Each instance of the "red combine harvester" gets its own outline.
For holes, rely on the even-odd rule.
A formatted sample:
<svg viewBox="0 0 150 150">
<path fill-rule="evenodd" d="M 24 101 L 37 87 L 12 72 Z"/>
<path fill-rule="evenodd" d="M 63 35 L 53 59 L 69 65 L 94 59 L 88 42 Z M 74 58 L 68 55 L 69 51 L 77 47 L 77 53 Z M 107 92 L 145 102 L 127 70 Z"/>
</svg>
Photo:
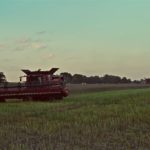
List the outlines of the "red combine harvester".
<svg viewBox="0 0 150 150">
<path fill-rule="evenodd" d="M 64 99 L 62 98 L 68 96 L 68 90 L 65 85 L 63 76 L 58 76 L 53 74 L 59 69 L 57 68 L 52 68 L 52 69 L 48 71 L 44 71 L 38 70 L 39 71 L 21 70 L 27 75 L 20 77 L 20 82 L 18 83 L 5 82 L 0 85 L 0 102 L 5 102 L 5 99 L 16 99 L 31 100 L 36 101 L 40 100 L 44 101 L 58 99 Z M 24 78 L 27 80 L 24 82 L 22 82 L 22 78 Z"/>
</svg>

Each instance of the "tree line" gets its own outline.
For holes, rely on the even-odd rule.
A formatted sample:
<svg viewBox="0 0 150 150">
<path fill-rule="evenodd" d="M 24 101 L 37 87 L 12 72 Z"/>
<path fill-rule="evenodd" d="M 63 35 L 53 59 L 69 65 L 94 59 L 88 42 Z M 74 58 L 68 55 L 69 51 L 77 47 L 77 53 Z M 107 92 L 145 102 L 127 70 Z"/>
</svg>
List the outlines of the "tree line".
<svg viewBox="0 0 150 150">
<path fill-rule="evenodd" d="M 90 76 L 88 77 L 84 75 L 80 74 L 76 74 L 72 75 L 72 74 L 67 72 L 64 72 L 60 74 L 64 77 L 66 83 L 78 84 L 85 83 L 89 84 L 104 83 L 113 84 L 126 83 L 130 84 L 128 83 L 141 83 L 142 81 L 143 80 L 138 81 L 140 80 L 136 80 L 132 81 L 132 80 L 125 77 L 122 77 L 113 75 L 109 75 L 107 74 L 101 77 L 99 76 Z M 0 83 L 2 83 L 7 82 L 6 77 L 3 72 L 0 72 Z"/>
<path fill-rule="evenodd" d="M 141 81 L 132 81 L 132 80 L 125 77 L 122 77 L 113 75 L 109 75 L 107 74 L 101 77 L 99 76 L 90 76 L 88 77 L 84 75 L 80 74 L 76 74 L 72 75 L 71 73 L 65 72 L 60 74 L 64 77 L 66 83 L 78 84 L 83 83 L 91 84 L 102 83 L 109 83 L 113 84 L 114 82 L 114 84 L 125 83 L 138 83 Z"/>
</svg>

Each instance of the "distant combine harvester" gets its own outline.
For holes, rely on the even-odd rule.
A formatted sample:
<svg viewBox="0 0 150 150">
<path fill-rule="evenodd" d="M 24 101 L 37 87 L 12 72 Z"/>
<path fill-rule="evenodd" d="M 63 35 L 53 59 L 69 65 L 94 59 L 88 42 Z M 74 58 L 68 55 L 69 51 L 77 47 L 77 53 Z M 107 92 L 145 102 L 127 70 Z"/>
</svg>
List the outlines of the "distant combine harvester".
<svg viewBox="0 0 150 150">
<path fill-rule="evenodd" d="M 25 76 L 21 76 L 20 78 L 20 82 L 18 83 L 7 82 L 5 79 L 5 76 L 1 73 L 0 95 L 0 102 L 5 102 L 6 99 L 22 99 L 26 101 L 31 100 L 36 101 L 40 100 L 44 101 L 58 99 L 64 99 L 62 98 L 68 96 L 68 90 L 65 85 L 63 76 L 55 75 L 53 74 L 59 69 L 57 68 L 52 68 L 52 69 L 48 71 L 44 71 L 38 70 L 39 71 L 22 70 L 25 74 Z M 25 80 L 23 83 L 22 78 L 25 78 Z"/>
</svg>

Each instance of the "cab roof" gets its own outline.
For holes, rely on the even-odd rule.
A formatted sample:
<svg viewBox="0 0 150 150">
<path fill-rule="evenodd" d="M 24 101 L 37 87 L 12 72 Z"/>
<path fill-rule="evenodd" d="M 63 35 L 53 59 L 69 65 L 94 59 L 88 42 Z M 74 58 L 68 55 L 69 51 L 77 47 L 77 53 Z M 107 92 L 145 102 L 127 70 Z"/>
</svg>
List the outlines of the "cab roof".
<svg viewBox="0 0 150 150">
<path fill-rule="evenodd" d="M 41 71 L 40 69 L 36 71 L 32 71 L 23 69 L 21 70 L 27 75 L 52 75 L 60 68 L 53 68 L 48 71 Z"/>
</svg>

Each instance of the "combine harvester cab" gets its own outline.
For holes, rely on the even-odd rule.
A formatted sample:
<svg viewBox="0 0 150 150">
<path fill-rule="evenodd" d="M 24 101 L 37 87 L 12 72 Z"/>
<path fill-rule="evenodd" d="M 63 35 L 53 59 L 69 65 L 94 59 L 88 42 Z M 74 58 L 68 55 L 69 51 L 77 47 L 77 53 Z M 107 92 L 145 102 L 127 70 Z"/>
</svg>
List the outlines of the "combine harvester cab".
<svg viewBox="0 0 150 150">
<path fill-rule="evenodd" d="M 37 101 L 39 100 L 44 101 L 58 99 L 64 99 L 62 98 L 68 96 L 68 90 L 65 85 L 63 76 L 54 75 L 54 73 L 59 69 L 57 68 L 52 68 L 52 69 L 48 71 L 44 71 L 38 70 L 39 71 L 21 70 L 27 75 L 19 77 L 21 78 L 19 83 L 13 83 L 7 82 L 0 86 L 0 101 L 4 103 L 5 99 L 22 99 L 27 101 L 30 100 Z M 25 82 L 22 82 L 22 78 L 25 78 Z"/>
</svg>

